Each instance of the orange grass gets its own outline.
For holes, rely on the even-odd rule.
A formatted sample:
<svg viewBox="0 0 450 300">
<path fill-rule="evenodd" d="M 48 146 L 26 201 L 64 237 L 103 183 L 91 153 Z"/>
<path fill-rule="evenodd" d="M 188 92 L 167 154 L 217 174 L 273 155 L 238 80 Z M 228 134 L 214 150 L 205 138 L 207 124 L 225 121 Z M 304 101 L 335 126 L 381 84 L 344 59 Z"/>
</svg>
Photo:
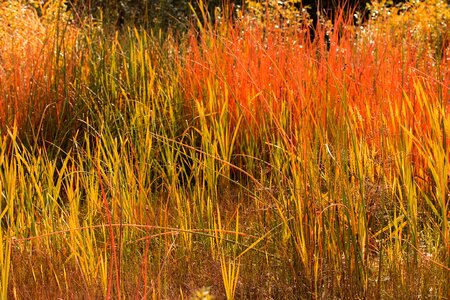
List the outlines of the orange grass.
<svg viewBox="0 0 450 300">
<path fill-rule="evenodd" d="M 227 7 L 214 25 L 202 11 L 205 22 L 177 40 L 169 33 L 166 38 L 134 28 L 109 35 L 98 29 L 84 32 L 56 19 L 39 18 L 19 4 L 1 4 L 2 12 L 13 26 L 1 26 L 0 80 L 0 125 L 5 128 L 18 124 L 10 134 L 13 147 L 0 160 L 4 205 L 2 219 L 7 230 L 2 240 L 15 251 L 3 253 L 2 293 L 15 295 L 36 284 L 34 292 L 68 294 L 85 284 L 84 297 L 95 297 L 94 289 L 104 297 L 174 298 L 211 283 L 216 293 L 239 298 L 299 297 L 320 298 L 379 298 L 385 294 L 424 295 L 444 295 L 450 236 L 448 222 L 449 138 L 449 49 L 438 55 L 405 30 L 400 39 L 372 20 L 362 27 L 353 27 L 352 10 L 339 10 L 332 21 L 320 20 L 312 34 L 307 23 L 288 24 L 285 20 L 261 20 L 248 13 L 232 21 Z M 29 153 L 16 139 L 16 133 L 25 126 L 39 126 L 49 117 L 57 126 L 70 117 L 77 100 L 85 104 L 86 114 L 79 117 L 87 129 L 60 160 L 47 157 L 45 146 Z M 54 290 L 42 289 L 37 277 L 52 285 Z M 71 269 L 78 271 L 76 281 L 70 278 Z M 30 254 L 29 263 L 21 261 L 23 254 Z M 42 260 L 35 255 L 34 248 L 41 249 Z M 425 289 L 410 294 L 411 286 Z M 417 277 L 410 271 L 422 268 Z M 7 134 L 1 148 L 7 149 Z"/>
<path fill-rule="evenodd" d="M 257 132 L 260 124 L 268 114 L 279 115 L 283 105 L 289 107 L 290 127 L 299 126 L 308 114 L 316 115 L 328 109 L 337 115 L 344 113 L 346 104 L 356 122 L 358 134 L 371 144 L 379 146 L 381 137 L 388 132 L 393 136 L 398 134 L 398 128 L 386 128 L 385 123 L 389 117 L 389 106 L 405 106 L 404 95 L 410 99 L 411 105 L 404 113 L 409 125 L 419 132 L 427 127 L 416 101 L 415 82 L 423 82 L 427 87 L 427 93 L 433 99 L 448 101 L 450 94 L 449 51 L 445 52 L 438 62 L 430 51 L 423 50 L 408 37 L 399 44 L 398 40 L 383 32 L 377 32 L 376 23 L 370 30 L 366 27 L 356 28 L 352 22 L 352 13 L 346 13 L 341 9 L 333 22 L 318 22 L 313 41 L 307 27 L 300 25 L 279 29 L 277 24 L 258 24 L 249 15 L 235 22 L 224 21 L 202 31 L 191 30 L 183 65 L 182 80 L 186 98 L 200 101 L 208 98 L 211 89 L 226 91 L 217 95 L 222 98 L 216 102 L 227 101 L 231 113 L 235 116 L 244 115 L 252 130 Z M 320 126 L 325 126 L 326 119 L 322 115 Z M 446 111 L 448 116 L 449 107 L 447 102 Z"/>
<path fill-rule="evenodd" d="M 65 111 L 70 108 L 70 97 L 68 84 L 73 76 L 73 72 L 77 62 L 74 55 L 75 43 L 80 30 L 68 24 L 68 15 L 63 13 L 63 7 L 57 2 L 51 1 L 41 8 L 43 15 L 40 19 L 31 7 L 13 0 L 0 3 L 0 127 L 3 129 L 16 123 L 19 128 L 24 129 L 31 125 L 32 130 L 42 127 L 45 118 L 52 118 L 57 127 L 66 120 L 62 117 Z"/>
</svg>

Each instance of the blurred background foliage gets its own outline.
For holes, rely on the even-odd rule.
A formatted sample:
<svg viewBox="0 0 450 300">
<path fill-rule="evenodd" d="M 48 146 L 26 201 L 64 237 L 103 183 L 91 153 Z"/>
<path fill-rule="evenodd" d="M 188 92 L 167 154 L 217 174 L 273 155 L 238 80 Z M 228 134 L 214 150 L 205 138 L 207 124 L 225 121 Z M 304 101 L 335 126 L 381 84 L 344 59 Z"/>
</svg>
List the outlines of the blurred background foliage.
<svg viewBox="0 0 450 300">
<path fill-rule="evenodd" d="M 195 13 L 199 13 L 199 8 L 200 2 L 196 0 L 71 0 L 69 3 L 70 8 L 80 16 L 84 16 L 88 15 L 97 18 L 102 18 L 105 24 L 112 25 L 119 29 L 131 25 L 142 26 L 157 29 L 161 29 L 165 31 L 169 29 L 177 31 L 183 31 L 191 19 L 195 17 Z M 244 0 L 215 0 L 211 1 L 205 1 L 200 5 L 207 5 L 210 16 L 214 17 L 214 9 L 217 7 L 222 7 L 224 3 L 240 6 Z"/>
<path fill-rule="evenodd" d="M 385 1 L 374 2 L 367 6 L 370 12 L 369 23 L 370 27 L 376 26 L 378 31 L 387 33 L 399 41 L 408 41 L 424 47 L 423 51 L 430 48 L 434 54 L 436 58 L 440 58 L 447 49 L 449 45 L 450 37 L 450 5 L 448 0 L 411 0 L 393 5 L 392 1 Z M 372 28 L 367 28 L 366 32 L 370 32 Z"/>
<path fill-rule="evenodd" d="M 304 20 L 305 16 L 311 17 L 312 23 L 318 20 L 318 15 L 326 15 L 331 16 L 338 6 L 344 4 L 350 7 L 356 6 L 363 11 L 370 0 L 343 1 L 339 0 L 324 0 L 320 1 L 308 0 L 202 0 L 196 0 L 69 0 L 64 2 L 67 10 L 73 12 L 76 18 L 82 18 L 87 16 L 102 20 L 105 24 L 119 28 L 129 25 L 134 25 L 161 29 L 184 30 L 191 19 L 200 14 L 200 6 L 206 6 L 209 14 L 209 21 L 213 22 L 217 14 L 217 9 L 226 6 L 230 7 L 234 16 L 238 16 L 242 9 L 257 15 L 267 15 L 272 18 L 279 17 L 292 21 Z M 48 1 L 33 0 L 28 2 L 38 9 Z"/>
<path fill-rule="evenodd" d="M 229 17 L 240 18 L 245 12 L 261 22 L 267 19 L 280 23 L 280 27 L 307 23 L 312 28 L 319 22 L 323 22 L 334 19 L 334 14 L 339 6 L 345 6 L 352 10 L 348 13 L 354 13 L 355 24 L 370 22 L 389 28 L 393 35 L 401 39 L 411 35 L 414 41 L 426 39 L 429 45 L 434 48 L 436 53 L 441 53 L 448 47 L 450 20 L 450 0 L 382 0 L 378 1 L 364 0 L 324 0 L 320 1 L 308 0 L 69 0 L 65 1 L 61 0 L 62 6 L 65 11 L 65 17 L 81 24 L 88 18 L 114 30 L 125 28 L 131 25 L 156 30 L 179 32 L 185 31 L 197 18 L 201 21 L 214 23 L 223 13 L 220 8 L 228 7 Z M 37 0 L 25 0 L 37 10 L 40 15 L 49 16 L 47 4 L 55 1 Z M 405 28 L 416 28 L 411 32 L 406 32 Z M 201 7 L 206 8 L 203 13 Z M 52 9 L 55 7 L 53 2 Z"/>
</svg>

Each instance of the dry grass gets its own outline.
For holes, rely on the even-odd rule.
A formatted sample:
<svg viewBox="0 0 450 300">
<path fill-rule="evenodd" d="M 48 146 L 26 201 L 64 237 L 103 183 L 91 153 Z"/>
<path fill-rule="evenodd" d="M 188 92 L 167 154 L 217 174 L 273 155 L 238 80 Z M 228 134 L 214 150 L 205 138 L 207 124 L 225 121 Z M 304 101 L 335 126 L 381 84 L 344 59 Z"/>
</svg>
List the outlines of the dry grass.
<svg viewBox="0 0 450 300">
<path fill-rule="evenodd" d="M 449 294 L 449 176 L 450 172 L 449 117 L 450 82 L 448 49 L 437 54 L 434 35 L 407 34 L 415 23 L 386 14 L 354 27 L 353 12 L 341 9 L 333 20 L 318 22 L 312 39 L 308 22 L 289 24 L 285 20 L 245 14 L 232 21 L 225 7 L 217 23 L 211 24 L 204 9 L 196 24 L 182 36 L 133 28 L 113 33 L 103 30 L 99 23 L 70 23 L 70 16 L 50 0 L 42 17 L 13 1 L 2 4 L 0 18 L 6 18 L 12 26 L 0 25 L 0 114 L 3 133 L 0 145 L 0 237 L 4 245 L 0 253 L 1 283 L 3 298 L 114 298 L 191 299 L 276 298 L 370 298 L 446 298 Z M 443 41 L 448 40 L 448 33 L 435 30 Z"/>
<path fill-rule="evenodd" d="M 68 23 L 69 15 L 64 13 L 64 8 L 53 1 L 48 2 L 42 9 L 42 17 L 38 17 L 36 13 L 25 5 L 15 1 L 6 1 L 1 4 L 0 11 L 0 21 L 2 25 L 0 29 L 0 46 L 2 50 L 0 56 L 1 65 L 0 70 L 0 124 L 3 129 L 14 125 L 19 126 L 21 137 L 42 136 L 49 139 L 56 139 L 57 131 L 69 130 L 66 122 L 70 121 L 70 115 L 74 112 L 69 89 L 69 83 L 74 81 L 74 69 L 78 63 L 75 55 L 77 38 L 80 30 Z"/>
</svg>

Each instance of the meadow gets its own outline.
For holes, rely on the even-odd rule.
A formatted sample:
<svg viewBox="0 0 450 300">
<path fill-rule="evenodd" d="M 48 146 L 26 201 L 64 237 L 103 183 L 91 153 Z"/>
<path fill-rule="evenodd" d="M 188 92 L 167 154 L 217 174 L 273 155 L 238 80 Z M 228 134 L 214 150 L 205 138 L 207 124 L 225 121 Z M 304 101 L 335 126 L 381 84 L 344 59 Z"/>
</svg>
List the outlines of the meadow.
<svg viewBox="0 0 450 300">
<path fill-rule="evenodd" d="M 331 20 L 323 16 L 313 25 L 304 11 L 286 10 L 249 1 L 246 8 L 217 7 L 214 21 L 201 4 L 184 32 L 153 30 L 128 25 L 118 29 L 106 26 L 101 19 L 83 18 L 56 1 L 32 5 L 13 0 L 0 3 L 0 271 L 0 299 L 448 299 L 450 295 L 450 9 L 446 1 L 428 0 L 389 7 L 382 3 L 373 3 L 366 17 L 347 7 L 338 10 Z"/>
</svg>

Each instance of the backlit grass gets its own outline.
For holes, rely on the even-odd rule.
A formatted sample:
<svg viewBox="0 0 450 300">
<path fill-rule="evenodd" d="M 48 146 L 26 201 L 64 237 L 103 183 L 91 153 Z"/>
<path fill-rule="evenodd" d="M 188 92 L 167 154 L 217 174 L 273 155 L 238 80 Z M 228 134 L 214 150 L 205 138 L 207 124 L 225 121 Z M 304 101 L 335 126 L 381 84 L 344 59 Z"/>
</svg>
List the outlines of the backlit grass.
<svg viewBox="0 0 450 300">
<path fill-rule="evenodd" d="M 448 31 L 439 31 L 439 41 L 430 33 L 426 38 L 412 30 L 413 22 L 374 18 L 355 26 L 353 10 L 341 9 L 332 21 L 319 21 L 312 36 L 308 21 L 293 23 L 243 12 L 231 18 L 227 7 L 217 10 L 216 23 L 210 23 L 205 9 L 184 34 L 129 28 L 116 32 L 104 29 L 101 22 L 75 20 L 57 2 L 48 2 L 40 19 L 30 7 L 11 1 L 2 4 L 0 16 L 10 23 L 0 22 L 0 123 L 2 131 L 0 144 L 1 298 L 130 298 L 181 299 L 350 298 L 448 298 L 450 282 L 449 178 L 450 174 L 449 69 Z"/>
</svg>

